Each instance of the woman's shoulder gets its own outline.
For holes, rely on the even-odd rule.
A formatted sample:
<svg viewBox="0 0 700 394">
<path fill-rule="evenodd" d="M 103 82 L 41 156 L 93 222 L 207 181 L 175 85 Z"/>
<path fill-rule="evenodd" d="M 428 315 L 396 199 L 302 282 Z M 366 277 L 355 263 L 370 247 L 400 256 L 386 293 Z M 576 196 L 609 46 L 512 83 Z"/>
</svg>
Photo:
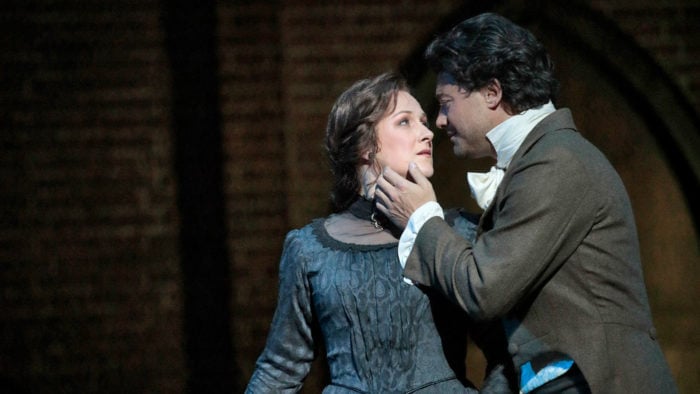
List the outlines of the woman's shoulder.
<svg viewBox="0 0 700 394">
<path fill-rule="evenodd" d="M 287 232 L 284 243 L 286 248 L 291 247 L 302 248 L 311 246 L 318 243 L 318 227 L 321 226 L 325 218 L 317 218 L 312 220 L 312 221 L 301 227 L 293 229 Z"/>
<path fill-rule="evenodd" d="M 288 231 L 285 237 L 282 250 L 282 256 L 280 262 L 280 273 L 285 272 L 302 272 L 306 270 L 308 263 L 314 260 L 318 252 L 322 248 L 315 230 L 315 228 L 320 220 L 322 224 L 322 219 L 316 219 L 302 227 L 296 228 Z"/>
</svg>

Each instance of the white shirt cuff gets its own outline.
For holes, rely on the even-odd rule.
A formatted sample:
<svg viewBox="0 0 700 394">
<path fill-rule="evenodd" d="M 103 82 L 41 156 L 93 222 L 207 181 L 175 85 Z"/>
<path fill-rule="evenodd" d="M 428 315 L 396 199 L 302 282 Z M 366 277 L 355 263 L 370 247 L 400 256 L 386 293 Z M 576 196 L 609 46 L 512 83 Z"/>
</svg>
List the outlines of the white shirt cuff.
<svg viewBox="0 0 700 394">
<path fill-rule="evenodd" d="M 407 260 L 411 252 L 418 233 L 424 224 L 430 219 L 437 216 L 444 219 L 444 215 L 443 210 L 439 204 L 434 201 L 430 201 L 420 207 L 411 215 L 407 224 L 399 240 L 398 251 L 398 255 L 401 266 L 404 268 Z M 404 278 L 407 283 L 414 284 L 410 279 Z"/>
</svg>

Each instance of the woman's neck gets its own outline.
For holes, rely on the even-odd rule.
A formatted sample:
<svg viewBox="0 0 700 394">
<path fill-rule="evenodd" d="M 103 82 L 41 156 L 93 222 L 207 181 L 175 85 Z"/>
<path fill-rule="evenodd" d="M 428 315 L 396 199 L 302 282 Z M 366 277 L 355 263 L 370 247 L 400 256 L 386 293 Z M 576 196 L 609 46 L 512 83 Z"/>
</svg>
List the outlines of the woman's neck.
<svg viewBox="0 0 700 394">
<path fill-rule="evenodd" d="M 374 199 L 375 192 L 378 175 L 373 167 L 367 164 L 361 165 L 358 169 L 358 179 L 361 186 L 360 196 L 366 200 L 370 201 Z"/>
</svg>

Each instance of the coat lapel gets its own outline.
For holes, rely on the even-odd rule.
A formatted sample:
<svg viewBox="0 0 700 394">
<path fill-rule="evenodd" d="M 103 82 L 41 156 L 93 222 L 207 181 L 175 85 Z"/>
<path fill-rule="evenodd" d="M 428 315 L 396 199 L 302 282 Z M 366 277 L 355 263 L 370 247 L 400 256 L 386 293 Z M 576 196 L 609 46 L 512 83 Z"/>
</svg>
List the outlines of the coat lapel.
<svg viewBox="0 0 700 394">
<path fill-rule="evenodd" d="M 494 208 L 502 198 L 503 193 L 512 176 L 513 163 L 516 163 L 525 153 L 529 151 L 534 144 L 547 133 L 563 129 L 572 129 L 577 131 L 569 108 L 563 108 L 554 112 L 546 117 L 539 123 L 535 127 L 528 135 L 513 156 L 509 165 L 505 172 L 504 177 L 497 189 L 496 194 L 491 203 L 480 217 L 479 224 L 477 231 L 477 238 L 484 232 L 493 228 L 494 216 Z"/>
</svg>

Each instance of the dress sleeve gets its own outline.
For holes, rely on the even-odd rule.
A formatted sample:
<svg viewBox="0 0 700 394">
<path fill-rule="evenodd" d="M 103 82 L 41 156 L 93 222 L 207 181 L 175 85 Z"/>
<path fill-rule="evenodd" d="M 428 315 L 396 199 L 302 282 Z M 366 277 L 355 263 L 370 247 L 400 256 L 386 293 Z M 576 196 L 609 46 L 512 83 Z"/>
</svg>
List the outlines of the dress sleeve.
<svg viewBox="0 0 700 394">
<path fill-rule="evenodd" d="M 265 393 L 294 393 L 299 391 L 315 357 L 315 346 L 312 327 L 314 318 L 312 312 L 310 289 L 306 274 L 306 257 L 303 250 L 304 240 L 300 238 L 298 230 L 288 233 L 285 241 L 280 265 L 278 302 L 264 350 L 257 360 L 255 369 L 245 392 L 254 394 Z"/>
</svg>

